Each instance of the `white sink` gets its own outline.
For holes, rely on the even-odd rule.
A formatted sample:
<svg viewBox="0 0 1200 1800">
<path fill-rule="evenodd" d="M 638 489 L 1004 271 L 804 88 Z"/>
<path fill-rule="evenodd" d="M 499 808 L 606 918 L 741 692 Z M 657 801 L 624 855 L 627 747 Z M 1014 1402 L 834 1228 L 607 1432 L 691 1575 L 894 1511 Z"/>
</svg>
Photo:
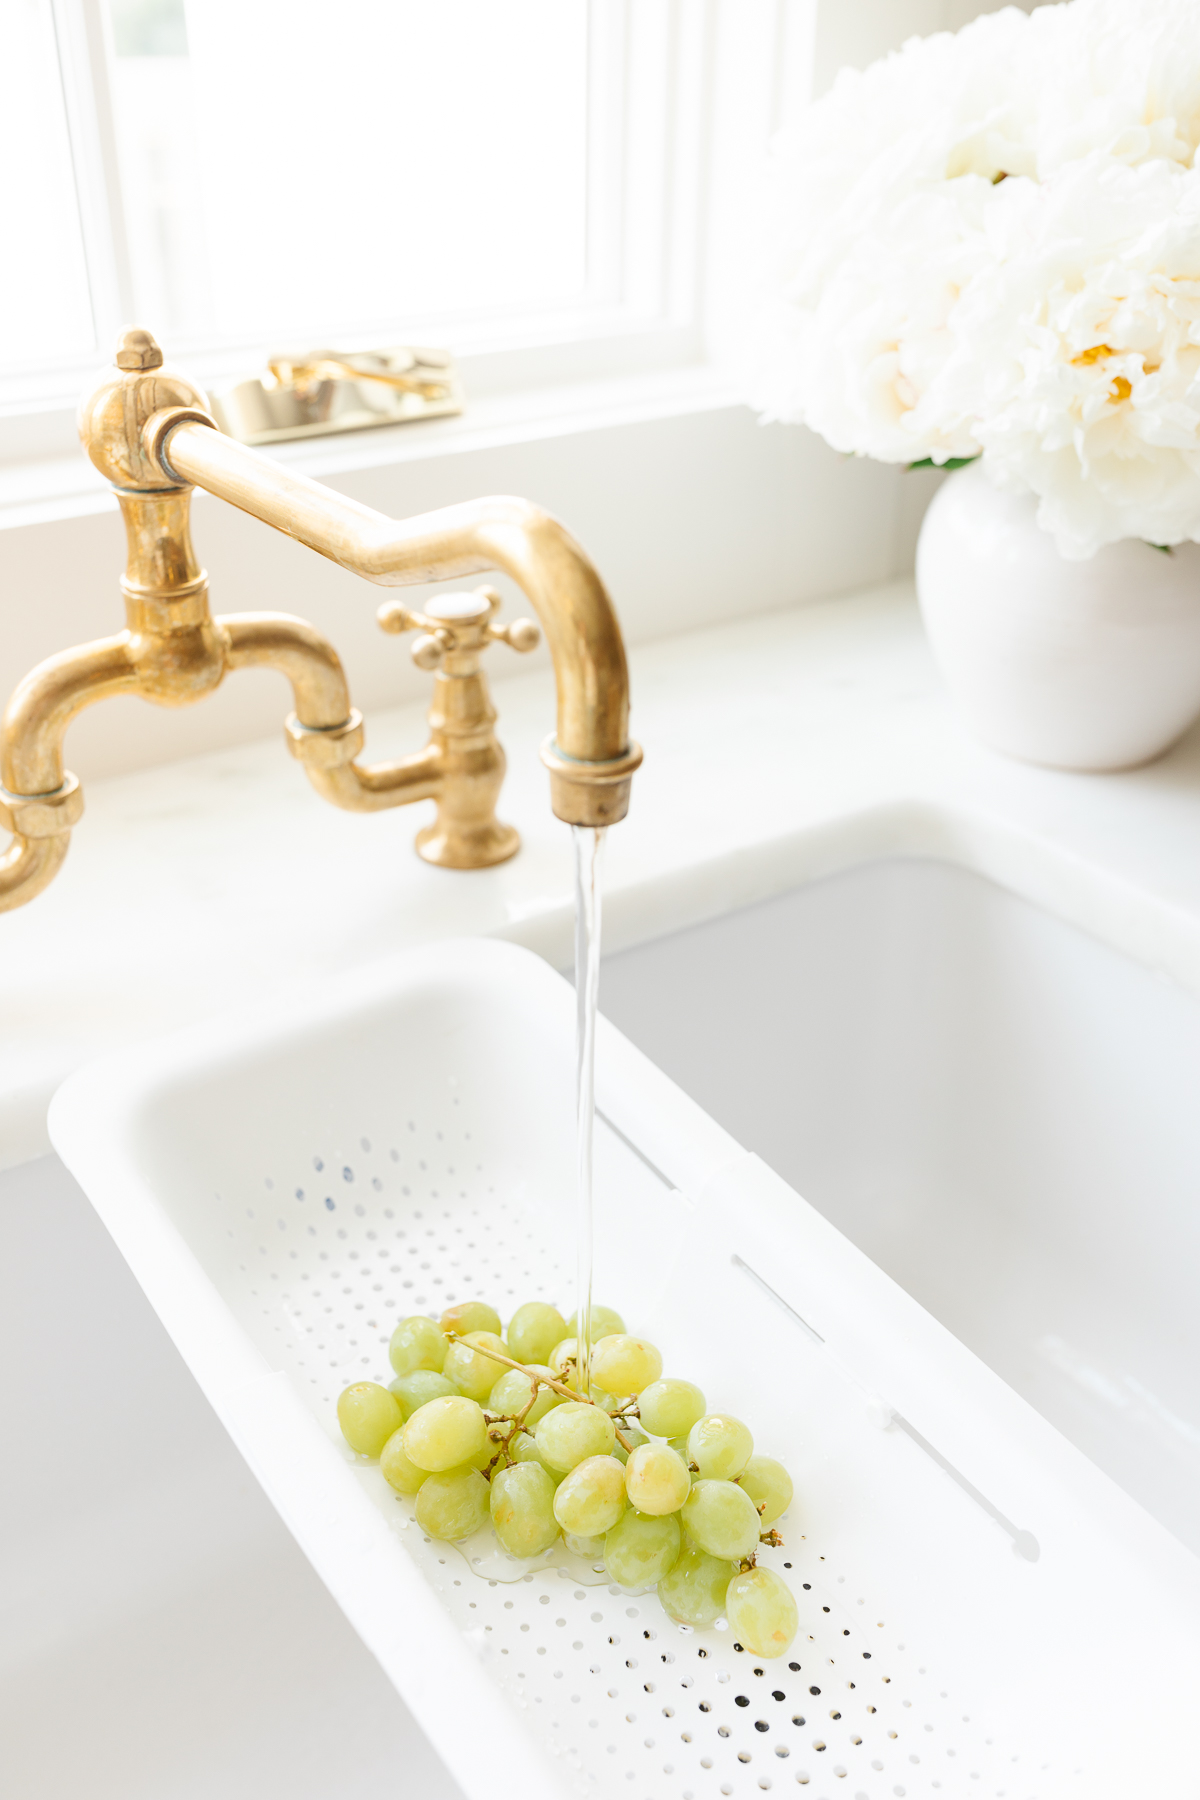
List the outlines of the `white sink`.
<svg viewBox="0 0 1200 1800">
<path fill-rule="evenodd" d="M 469 1800 L 715 1800 L 782 1786 L 939 1800 L 962 1780 L 1032 1800 L 1123 1800 L 1132 1791 L 1191 1800 L 1190 1701 L 1200 1680 L 1200 1564 L 752 1153 L 745 1151 L 604 1020 L 597 1039 L 599 1292 L 663 1342 L 669 1366 L 695 1375 L 717 1408 L 747 1410 L 760 1442 L 794 1467 L 798 1493 L 774 1556 L 797 1590 L 804 1624 L 789 1659 L 758 1673 L 730 1637 L 675 1628 L 656 1605 L 553 1562 L 483 1580 L 454 1550 L 423 1538 L 410 1510 L 339 1438 L 334 1403 L 344 1381 L 386 1373 L 386 1344 L 397 1315 L 488 1292 L 504 1311 L 531 1294 L 566 1299 L 571 1247 L 573 994 L 542 961 L 512 946 L 468 940 L 416 951 L 266 1007 L 127 1050 L 73 1077 L 55 1099 L 50 1130 L 252 1470 L 343 1610 L 430 1737 Z M 839 906 L 835 884 L 798 903 Z M 1121 1648 L 1120 1706 L 1114 1705 L 1113 1644 Z M 703 955 L 692 985 L 715 991 Z"/>
<path fill-rule="evenodd" d="M 751 1148 L 1186 1544 L 1200 1549 L 1200 1004 L 1189 992 L 977 876 L 943 863 L 895 860 L 868 865 L 605 960 L 600 1003 L 609 1017 L 740 1142 Z"/>
</svg>

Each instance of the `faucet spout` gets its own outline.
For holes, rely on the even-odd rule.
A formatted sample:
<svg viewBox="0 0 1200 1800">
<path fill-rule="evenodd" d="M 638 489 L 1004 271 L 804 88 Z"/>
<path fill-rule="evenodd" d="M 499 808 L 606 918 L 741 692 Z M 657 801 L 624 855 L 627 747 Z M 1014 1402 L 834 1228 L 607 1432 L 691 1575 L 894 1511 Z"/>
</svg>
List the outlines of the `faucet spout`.
<svg viewBox="0 0 1200 1800">
<path fill-rule="evenodd" d="M 491 497 L 398 522 L 288 469 L 217 431 L 187 408 L 166 408 L 148 421 L 141 438 L 145 455 L 166 477 L 200 486 L 294 538 L 366 580 L 388 588 L 451 579 L 498 569 L 512 576 L 530 601 L 546 634 L 557 682 L 557 728 L 542 752 L 552 777 L 552 809 L 570 824 L 607 825 L 626 815 L 632 774 L 641 761 L 640 749 L 628 741 L 629 683 L 623 641 L 612 604 L 594 565 L 565 527 L 545 511 L 519 498 Z"/>
</svg>

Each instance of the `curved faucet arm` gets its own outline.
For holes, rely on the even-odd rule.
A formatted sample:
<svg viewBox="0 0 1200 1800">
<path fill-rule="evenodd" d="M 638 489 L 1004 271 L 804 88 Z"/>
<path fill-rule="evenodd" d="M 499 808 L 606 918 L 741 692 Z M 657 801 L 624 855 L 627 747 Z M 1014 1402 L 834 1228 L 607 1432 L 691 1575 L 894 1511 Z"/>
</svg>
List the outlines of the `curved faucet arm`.
<svg viewBox="0 0 1200 1800">
<path fill-rule="evenodd" d="M 219 616 L 215 623 L 227 646 L 226 666 L 231 670 L 249 667 L 271 667 L 285 675 L 292 687 L 295 710 L 285 724 L 290 750 L 303 764 L 311 784 L 327 800 L 345 810 L 363 812 L 387 810 L 399 804 L 436 797 L 441 779 L 441 761 L 435 745 L 398 761 L 364 766 L 355 760 L 364 740 L 361 716 L 352 706 L 342 664 L 331 644 L 307 622 L 286 614 L 264 613 Z"/>
<path fill-rule="evenodd" d="M 34 899 L 49 886 L 65 859 L 70 841 L 68 832 L 49 837 L 32 838 L 17 834 L 0 861 L 0 912 L 12 910 Z"/>
<path fill-rule="evenodd" d="M 13 693 L 3 715 L 1 776 L 9 794 L 24 796 L 47 795 L 61 789 L 64 778 L 62 743 L 68 724 L 86 707 L 109 696 L 137 690 L 138 680 L 127 632 L 54 655 L 28 673 Z"/>
<path fill-rule="evenodd" d="M 272 667 L 284 675 L 291 685 L 297 719 L 309 730 L 324 730 L 346 724 L 353 710 L 341 660 L 329 642 L 305 621 L 287 614 L 266 612 L 219 616 L 215 622 L 227 643 L 226 666 L 231 670 L 259 666 Z"/>
<path fill-rule="evenodd" d="M 628 756 L 628 674 L 622 639 L 610 599 L 590 559 L 558 520 L 524 500 L 501 497 L 458 505 L 399 522 L 291 471 L 228 437 L 184 409 L 167 409 L 148 420 L 143 439 L 147 453 L 168 475 L 201 487 L 291 536 L 361 577 L 383 586 L 400 586 L 460 577 L 496 568 L 510 575 L 526 593 L 545 631 L 555 670 L 558 700 L 556 748 L 567 763 L 608 763 Z M 636 761 L 625 773 L 625 802 Z"/>
<path fill-rule="evenodd" d="M 9 700 L 3 723 L 3 753 L 0 765 L 5 790 L 0 793 L 0 824 L 13 833 L 13 841 L 0 860 L 0 912 L 15 909 L 37 896 L 50 884 L 66 857 L 72 828 L 83 814 L 82 791 L 74 777 L 63 774 L 62 739 L 71 720 L 93 701 L 137 688 L 126 633 L 48 658 L 25 677 Z"/>
</svg>

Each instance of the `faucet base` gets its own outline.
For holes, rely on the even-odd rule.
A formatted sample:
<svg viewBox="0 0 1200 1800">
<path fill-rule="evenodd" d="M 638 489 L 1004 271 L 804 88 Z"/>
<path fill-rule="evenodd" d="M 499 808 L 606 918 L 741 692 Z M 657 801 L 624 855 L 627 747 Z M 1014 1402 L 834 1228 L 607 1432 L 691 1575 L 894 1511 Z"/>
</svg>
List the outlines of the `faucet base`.
<svg viewBox="0 0 1200 1800">
<path fill-rule="evenodd" d="M 418 832 L 415 841 L 416 852 L 429 863 L 446 868 L 471 869 L 491 866 L 509 860 L 520 849 L 520 836 L 515 828 L 496 821 L 473 827 L 445 826 L 440 819 Z"/>
</svg>

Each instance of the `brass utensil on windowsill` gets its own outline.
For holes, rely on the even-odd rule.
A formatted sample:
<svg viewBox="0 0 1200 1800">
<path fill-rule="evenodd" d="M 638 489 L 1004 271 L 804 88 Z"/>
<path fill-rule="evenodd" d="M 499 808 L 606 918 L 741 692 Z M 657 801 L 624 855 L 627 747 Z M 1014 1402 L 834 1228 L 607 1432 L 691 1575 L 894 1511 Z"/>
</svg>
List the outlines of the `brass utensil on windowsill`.
<svg viewBox="0 0 1200 1800">
<path fill-rule="evenodd" d="M 245 444 L 262 444 L 459 414 L 464 409 L 461 385 L 451 354 L 438 349 L 403 346 L 348 354 L 327 349 L 272 357 L 263 375 L 232 383 L 212 396 L 212 412 L 222 430 Z"/>
</svg>

